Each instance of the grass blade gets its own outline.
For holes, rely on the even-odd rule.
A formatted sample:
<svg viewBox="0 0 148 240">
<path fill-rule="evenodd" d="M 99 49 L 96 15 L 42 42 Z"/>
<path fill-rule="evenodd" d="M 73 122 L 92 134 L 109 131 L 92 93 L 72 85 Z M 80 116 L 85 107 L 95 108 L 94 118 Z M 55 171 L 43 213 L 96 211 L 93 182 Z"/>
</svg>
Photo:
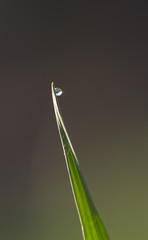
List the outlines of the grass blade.
<svg viewBox="0 0 148 240">
<path fill-rule="evenodd" d="M 52 96 L 56 119 L 59 132 L 62 144 L 65 157 L 66 161 L 67 168 L 71 185 L 73 194 L 79 217 L 82 229 L 82 232 L 84 240 L 109 240 L 109 238 L 103 223 L 97 211 L 90 194 L 86 183 L 81 171 L 79 163 L 72 145 L 65 127 L 62 117 L 61 112 L 55 90 L 54 83 L 53 82 L 51 86 L 52 92 Z"/>
</svg>

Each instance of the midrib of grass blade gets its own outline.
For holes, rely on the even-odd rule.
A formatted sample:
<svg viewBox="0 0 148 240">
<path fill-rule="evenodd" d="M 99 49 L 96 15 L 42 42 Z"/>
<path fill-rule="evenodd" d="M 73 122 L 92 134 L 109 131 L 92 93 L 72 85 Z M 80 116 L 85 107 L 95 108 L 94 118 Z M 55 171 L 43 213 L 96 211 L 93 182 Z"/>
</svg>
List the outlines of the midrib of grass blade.
<svg viewBox="0 0 148 240">
<path fill-rule="evenodd" d="M 90 194 L 86 183 L 81 171 L 79 163 L 74 150 L 67 132 L 63 121 L 59 104 L 56 94 L 54 84 L 53 82 L 51 86 L 52 92 L 52 96 L 56 119 L 59 132 L 62 144 L 66 162 L 68 172 L 71 185 L 74 198 L 78 213 L 82 229 L 83 238 L 86 240 L 109 240 L 109 238 L 103 223 L 97 211 Z"/>
</svg>

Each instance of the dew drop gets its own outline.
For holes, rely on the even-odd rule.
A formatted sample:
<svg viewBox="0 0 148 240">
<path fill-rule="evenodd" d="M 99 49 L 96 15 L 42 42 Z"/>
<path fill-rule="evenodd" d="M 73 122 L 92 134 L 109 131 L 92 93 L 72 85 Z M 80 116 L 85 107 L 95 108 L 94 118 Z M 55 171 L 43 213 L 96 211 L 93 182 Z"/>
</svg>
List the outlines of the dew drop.
<svg viewBox="0 0 148 240">
<path fill-rule="evenodd" d="M 60 88 L 55 88 L 56 96 L 61 96 L 63 92 Z"/>
</svg>

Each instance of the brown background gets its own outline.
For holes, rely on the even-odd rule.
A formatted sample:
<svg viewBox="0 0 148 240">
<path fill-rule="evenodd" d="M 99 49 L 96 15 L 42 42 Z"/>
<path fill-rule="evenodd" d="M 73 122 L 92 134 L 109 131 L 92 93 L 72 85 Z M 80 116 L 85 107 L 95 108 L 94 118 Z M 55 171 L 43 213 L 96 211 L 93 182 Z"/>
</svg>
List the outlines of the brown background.
<svg viewBox="0 0 148 240">
<path fill-rule="evenodd" d="M 64 93 L 59 99 L 65 122 L 96 205 L 106 225 L 111 239 L 130 240 L 148 239 L 147 221 L 148 217 L 148 194 L 147 190 L 148 178 L 148 89 L 148 72 L 147 68 L 148 50 L 148 25 L 147 6 L 141 3 L 131 5 L 123 3 L 119 4 L 103 4 L 68 2 L 23 2 L 25 3 L 2 1 L 0 9 L 0 43 L 1 127 L 1 156 L 0 181 L 1 187 L 0 200 L 1 204 L 0 213 L 0 238 L 4 240 L 29 240 L 82 239 L 79 222 L 70 187 L 61 146 L 55 121 L 50 89 L 50 85 L 53 80 L 56 86 L 62 88 Z"/>
</svg>

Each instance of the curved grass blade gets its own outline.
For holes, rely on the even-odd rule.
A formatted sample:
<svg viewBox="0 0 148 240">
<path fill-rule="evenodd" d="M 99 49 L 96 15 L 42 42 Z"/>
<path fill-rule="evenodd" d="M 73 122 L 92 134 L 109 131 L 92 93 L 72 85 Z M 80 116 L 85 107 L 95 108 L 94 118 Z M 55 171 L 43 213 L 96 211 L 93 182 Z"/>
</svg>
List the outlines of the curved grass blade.
<svg viewBox="0 0 148 240">
<path fill-rule="evenodd" d="M 82 232 L 84 240 L 109 240 L 109 238 L 103 223 L 99 216 L 90 194 L 86 183 L 81 171 L 79 163 L 72 145 L 65 127 L 61 114 L 61 112 L 55 90 L 54 84 L 53 82 L 51 86 L 52 92 L 52 96 L 55 113 L 58 128 L 62 144 L 65 157 L 66 161 L 67 168 L 71 185 L 74 198 L 78 213 L 82 229 Z"/>
</svg>

